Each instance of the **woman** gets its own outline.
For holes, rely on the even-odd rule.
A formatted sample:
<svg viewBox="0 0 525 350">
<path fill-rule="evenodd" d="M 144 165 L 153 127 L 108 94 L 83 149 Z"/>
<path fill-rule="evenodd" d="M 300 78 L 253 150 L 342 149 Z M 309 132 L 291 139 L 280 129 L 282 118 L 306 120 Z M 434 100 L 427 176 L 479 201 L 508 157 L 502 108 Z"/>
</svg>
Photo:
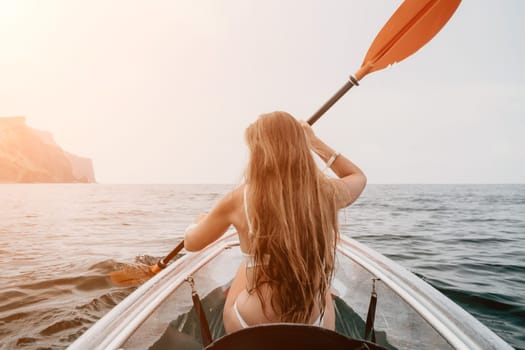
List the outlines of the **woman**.
<svg viewBox="0 0 525 350">
<path fill-rule="evenodd" d="M 244 258 L 231 285 L 224 309 L 224 328 L 229 333 L 253 325 L 278 322 L 287 322 L 312 324 L 331 329 L 335 329 L 335 314 L 330 291 L 330 284 L 334 270 L 336 246 L 338 237 L 337 210 L 349 205 L 357 199 L 365 187 L 366 177 L 360 169 L 341 154 L 337 153 L 317 137 L 308 124 L 299 122 L 286 112 L 273 112 L 262 116 L 246 130 L 246 139 L 250 152 L 250 157 L 246 172 L 246 182 L 223 197 L 208 214 L 198 218 L 185 234 L 185 248 L 189 251 L 200 250 L 217 239 L 232 225 L 237 229 Z M 339 178 L 328 178 L 318 168 L 313 158 L 312 149 Z"/>
</svg>

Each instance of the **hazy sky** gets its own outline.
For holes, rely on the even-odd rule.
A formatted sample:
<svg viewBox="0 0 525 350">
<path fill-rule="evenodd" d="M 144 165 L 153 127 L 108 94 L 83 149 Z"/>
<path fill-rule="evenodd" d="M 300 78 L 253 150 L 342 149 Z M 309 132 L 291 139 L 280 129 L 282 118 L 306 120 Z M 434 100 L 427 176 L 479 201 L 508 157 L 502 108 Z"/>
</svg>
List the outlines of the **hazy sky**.
<svg viewBox="0 0 525 350">
<path fill-rule="evenodd" d="M 58 144 L 70 152 L 93 159 L 97 180 L 102 183 L 234 183 L 240 181 L 247 157 L 243 130 L 263 112 L 285 110 L 305 120 L 358 69 L 371 41 L 401 1 L 388 0 L 300 0 L 70 1 L 40 1 L 0 0 L 0 116 L 26 115 L 29 126 L 52 132 Z M 330 145 L 356 162 L 366 172 L 370 183 L 525 183 L 525 38 L 525 0 L 464 0 L 451 20 L 430 43 L 414 55 L 390 69 L 369 75 L 315 125 L 314 129 Z"/>
</svg>

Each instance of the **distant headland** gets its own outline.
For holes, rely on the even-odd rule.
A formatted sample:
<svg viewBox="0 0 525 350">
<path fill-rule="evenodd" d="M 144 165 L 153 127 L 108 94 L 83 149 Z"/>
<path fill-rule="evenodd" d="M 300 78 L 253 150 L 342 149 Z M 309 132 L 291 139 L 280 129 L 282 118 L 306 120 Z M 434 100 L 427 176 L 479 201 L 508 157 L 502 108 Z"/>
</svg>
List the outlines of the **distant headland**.
<svg viewBox="0 0 525 350">
<path fill-rule="evenodd" d="M 56 144 L 51 133 L 30 128 L 26 124 L 25 117 L 0 117 L 0 183 L 96 183 L 91 159 L 77 156 L 65 151 Z"/>
</svg>

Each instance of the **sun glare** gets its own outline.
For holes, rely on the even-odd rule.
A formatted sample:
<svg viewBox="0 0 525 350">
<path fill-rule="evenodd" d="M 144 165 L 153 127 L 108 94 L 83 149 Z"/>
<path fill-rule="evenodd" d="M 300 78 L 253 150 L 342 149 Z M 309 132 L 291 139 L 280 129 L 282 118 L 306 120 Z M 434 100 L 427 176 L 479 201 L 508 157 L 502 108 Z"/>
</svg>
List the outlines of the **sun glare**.
<svg viewBox="0 0 525 350">
<path fill-rule="evenodd" d="M 0 23 L 6 23 L 6 21 L 13 22 L 17 16 L 20 12 L 21 2 L 12 0 L 0 0 Z"/>
</svg>

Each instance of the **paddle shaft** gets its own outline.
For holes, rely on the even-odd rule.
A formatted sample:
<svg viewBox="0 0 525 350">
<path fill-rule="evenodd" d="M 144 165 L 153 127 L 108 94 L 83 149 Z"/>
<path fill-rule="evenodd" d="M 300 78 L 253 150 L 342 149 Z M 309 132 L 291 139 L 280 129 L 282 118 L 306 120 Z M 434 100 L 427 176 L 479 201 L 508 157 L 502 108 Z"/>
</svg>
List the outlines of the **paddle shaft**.
<svg viewBox="0 0 525 350">
<path fill-rule="evenodd" d="M 161 269 L 165 268 L 168 262 L 172 260 L 184 247 L 184 241 L 181 241 L 169 254 L 160 260 L 159 261 L 157 264 Z"/>
<path fill-rule="evenodd" d="M 461 0 L 405 0 L 383 27 L 374 40 L 367 53 L 361 67 L 338 92 L 321 107 L 307 122 L 312 125 L 352 87 L 357 84 L 365 75 L 384 68 L 390 65 L 401 61 L 414 53 L 428 42 L 446 23 L 458 7 Z"/>
<path fill-rule="evenodd" d="M 352 76 L 351 75 L 347 83 L 335 93 L 315 114 L 307 120 L 308 125 L 312 125 L 342 97 L 347 92 L 355 85 L 359 85 L 358 80 Z"/>
</svg>

